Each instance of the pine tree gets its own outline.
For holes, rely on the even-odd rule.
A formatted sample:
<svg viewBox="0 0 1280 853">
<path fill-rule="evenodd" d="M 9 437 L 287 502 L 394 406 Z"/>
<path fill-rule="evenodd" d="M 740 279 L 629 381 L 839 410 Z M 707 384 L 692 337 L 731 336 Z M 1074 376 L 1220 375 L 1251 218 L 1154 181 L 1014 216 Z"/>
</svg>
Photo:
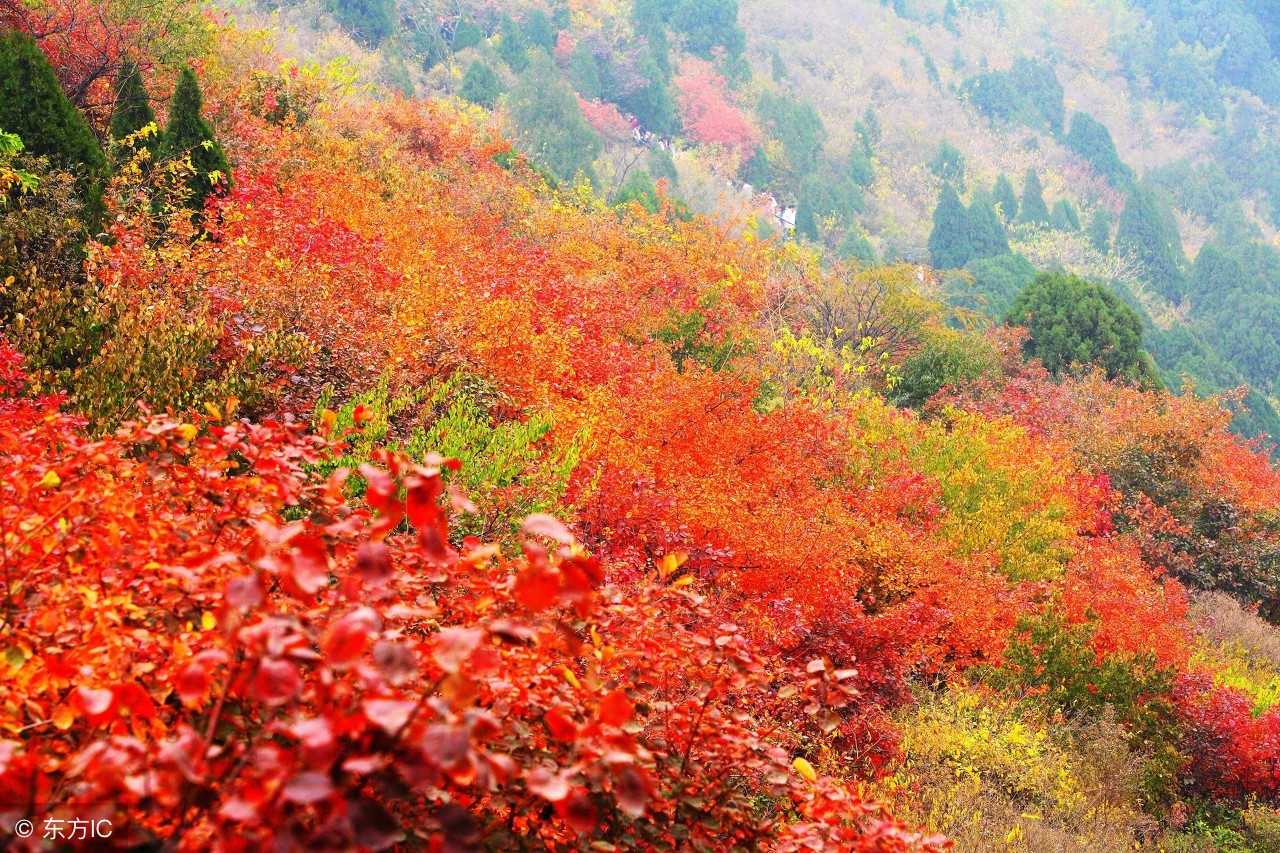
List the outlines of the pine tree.
<svg viewBox="0 0 1280 853">
<path fill-rule="evenodd" d="M 1051 225 L 1055 230 L 1069 232 L 1077 232 L 1082 228 L 1075 208 L 1068 199 L 1059 199 L 1055 204 L 1051 216 Z"/>
<path fill-rule="evenodd" d="M 554 50 L 556 35 L 549 19 L 542 10 L 534 9 L 528 13 L 523 25 L 523 30 L 529 47 L 541 48 L 550 53 Z"/>
<path fill-rule="evenodd" d="M 533 160 L 548 168 L 561 180 L 573 182 L 580 171 L 590 180 L 596 180 L 592 164 L 602 149 L 601 141 L 583 115 L 573 92 L 559 74 L 550 57 L 540 52 L 530 55 L 530 68 L 521 78 L 508 97 L 509 113 L 516 131 L 516 144 Z"/>
<path fill-rule="evenodd" d="M 571 56 L 568 71 L 570 83 L 578 94 L 588 100 L 601 98 L 602 85 L 597 58 L 590 45 L 583 39 L 577 43 Z"/>
<path fill-rule="evenodd" d="M 967 212 L 970 245 L 972 253 L 965 263 L 972 259 L 996 257 L 1010 252 L 1006 229 L 990 196 L 984 192 L 978 192 L 975 196 Z"/>
<path fill-rule="evenodd" d="M 334 13 L 339 23 L 352 37 L 370 49 L 376 47 L 394 31 L 396 14 L 395 0 L 332 0 Z"/>
<path fill-rule="evenodd" d="M 116 99 L 110 123 L 110 136 L 119 143 L 157 121 L 145 88 L 141 71 L 134 62 L 126 62 L 122 66 L 116 82 Z M 138 142 L 137 148 L 144 148 L 155 154 L 159 141 L 159 134 L 153 134 Z"/>
<path fill-rule="evenodd" d="M 1020 207 L 1019 222 L 1023 224 L 1041 225 L 1049 223 L 1050 217 L 1049 211 L 1043 197 L 1043 189 L 1038 174 L 1034 169 L 1028 168 L 1025 176 L 1023 193 Z"/>
<path fill-rule="evenodd" d="M 495 104 L 502 91 L 501 83 L 496 73 L 490 66 L 481 60 L 477 59 L 472 62 L 464 76 L 459 92 L 459 96 L 468 102 L 491 109 Z"/>
<path fill-rule="evenodd" d="M 170 104 L 169 118 L 165 131 L 162 151 L 166 157 L 179 158 L 189 157 L 193 171 L 186 182 L 189 192 L 188 206 L 197 211 L 202 210 L 208 196 L 216 190 L 230 185 L 230 171 L 227 159 L 210 126 L 201 114 L 203 102 L 197 78 L 191 68 L 184 68 L 181 73 Z"/>
<path fill-rule="evenodd" d="M 993 189 L 993 201 L 999 208 L 1002 217 L 1005 222 L 1010 224 L 1017 220 L 1020 208 L 1017 196 L 1010 179 L 1002 172 L 997 179 Z"/>
<path fill-rule="evenodd" d="M 1177 303 L 1185 294 L 1186 286 L 1184 273 L 1185 257 L 1176 223 L 1170 214 L 1162 209 L 1152 191 L 1139 184 L 1130 194 L 1120 218 L 1116 242 L 1118 247 L 1132 251 L 1144 265 L 1144 277 L 1165 297 Z"/>
<path fill-rule="evenodd" d="M 1099 208 L 1090 216 L 1087 234 L 1091 244 L 1098 252 L 1106 253 L 1110 251 L 1111 245 L 1111 216 L 1104 210 Z"/>
<path fill-rule="evenodd" d="M 929 237 L 928 246 L 933 265 L 937 270 L 961 269 L 973 256 L 967 211 L 954 187 L 949 183 L 944 183 L 933 216 L 933 229 Z"/>
</svg>

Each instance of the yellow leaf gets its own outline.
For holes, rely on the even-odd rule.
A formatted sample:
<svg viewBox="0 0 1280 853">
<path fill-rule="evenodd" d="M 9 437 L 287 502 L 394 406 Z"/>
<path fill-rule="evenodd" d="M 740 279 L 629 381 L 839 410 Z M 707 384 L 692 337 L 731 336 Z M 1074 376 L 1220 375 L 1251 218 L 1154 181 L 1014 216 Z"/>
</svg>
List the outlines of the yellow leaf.
<svg viewBox="0 0 1280 853">
<path fill-rule="evenodd" d="M 562 667 L 562 673 L 566 681 L 572 686 L 576 688 L 580 688 L 580 682 L 574 673 L 567 667 Z"/>
<path fill-rule="evenodd" d="M 55 727 L 61 731 L 65 731 L 71 727 L 75 720 L 75 715 L 72 709 L 65 705 L 59 705 L 54 711 L 52 715 L 52 721 Z"/>
<path fill-rule="evenodd" d="M 191 441 L 199 433 L 199 428 L 193 424 L 183 424 L 177 428 L 177 431 L 182 438 L 187 441 Z"/>
<path fill-rule="evenodd" d="M 204 630 L 212 630 L 217 624 L 216 618 L 212 612 L 207 611 L 202 614 L 201 623 Z"/>
<path fill-rule="evenodd" d="M 48 488 L 54 488 L 61 484 L 61 480 L 56 471 L 49 469 L 37 486 Z"/>
<path fill-rule="evenodd" d="M 219 408 L 213 402 L 204 402 L 204 409 L 212 418 L 220 420 L 222 416 Z"/>
<path fill-rule="evenodd" d="M 670 585 L 673 587 L 682 587 L 690 585 L 695 581 L 692 575 L 685 575 L 675 581 Z"/>
<path fill-rule="evenodd" d="M 813 782 L 817 781 L 817 773 L 811 764 L 804 757 L 798 757 L 793 760 L 792 765 L 797 772 L 808 781 Z"/>
</svg>

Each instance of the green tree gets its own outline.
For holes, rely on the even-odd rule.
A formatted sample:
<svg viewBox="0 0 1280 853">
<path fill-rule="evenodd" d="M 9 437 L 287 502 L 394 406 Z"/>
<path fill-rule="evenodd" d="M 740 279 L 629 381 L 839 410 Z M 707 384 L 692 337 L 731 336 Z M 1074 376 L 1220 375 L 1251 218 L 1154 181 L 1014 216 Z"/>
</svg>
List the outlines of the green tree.
<svg viewBox="0 0 1280 853">
<path fill-rule="evenodd" d="M 967 212 L 968 225 L 972 252 L 971 258 L 989 258 L 1008 254 L 1010 250 L 1007 239 L 1007 230 L 989 194 L 982 192 L 977 192 Z"/>
<path fill-rule="evenodd" d="M 971 259 L 963 269 L 972 278 L 970 282 L 959 276 L 953 278 L 948 289 L 957 306 L 981 311 L 994 318 L 1002 317 L 1022 290 L 1035 279 L 1037 271 L 1022 255 L 1008 254 L 992 257 Z"/>
<path fill-rule="evenodd" d="M 1029 167 L 1024 178 L 1024 185 L 1018 221 L 1023 224 L 1038 225 L 1048 224 L 1050 220 L 1050 214 L 1043 197 L 1043 189 L 1037 172 Z"/>
<path fill-rule="evenodd" d="M 928 241 L 928 247 L 933 266 L 940 270 L 962 268 L 973 256 L 967 210 L 953 185 L 949 182 L 943 184 L 933 216 L 933 228 Z"/>
<path fill-rule="evenodd" d="M 1064 139 L 1065 146 L 1088 162 L 1097 172 L 1118 188 L 1127 188 L 1133 178 L 1133 172 L 1120 158 L 1111 135 L 1106 126 L 1086 113 L 1078 112 L 1073 115 L 1070 129 Z"/>
<path fill-rule="evenodd" d="M 502 93 L 502 86 L 497 74 L 488 64 L 477 58 L 470 65 L 463 79 L 459 92 L 460 97 L 469 102 L 491 109 L 495 104 L 498 98 Z"/>
<path fill-rule="evenodd" d="M 88 123 L 67 97 L 59 83 L 53 68 L 32 38 L 16 31 L 0 34 L 0 130 L 17 135 L 22 141 L 25 151 L 35 157 L 47 157 L 54 167 L 74 173 L 77 177 L 77 188 L 84 203 L 83 219 L 91 228 L 96 226 L 104 212 L 101 196 L 101 180 L 106 164 L 105 158 Z"/>
<path fill-rule="evenodd" d="M 466 17 L 457 24 L 450 46 L 454 53 L 477 47 L 485 40 L 485 35 L 479 24 Z"/>
<path fill-rule="evenodd" d="M 1109 252 L 1111 247 L 1111 217 L 1105 209 L 1097 208 L 1089 218 L 1087 234 L 1091 244 L 1097 251 L 1104 253 Z"/>
<path fill-rule="evenodd" d="M 375 47 L 394 32 L 396 11 L 395 0 L 333 0 L 333 11 L 340 25 L 359 42 L 368 47 Z"/>
<path fill-rule="evenodd" d="M 738 25 L 739 3 L 735 0 L 676 0 L 671 6 L 667 21 L 674 30 L 685 36 L 685 47 L 689 52 L 706 59 L 713 59 L 717 50 L 722 48 L 730 60 L 742 54 L 746 44 L 745 35 Z"/>
<path fill-rule="evenodd" d="M 517 25 L 510 15 L 502 15 L 499 31 L 499 41 L 497 51 L 500 58 L 514 71 L 518 74 L 524 72 L 529 65 L 528 43 L 523 30 Z"/>
<path fill-rule="evenodd" d="M 951 182 L 959 189 L 963 189 L 965 180 L 965 161 L 961 152 L 945 138 L 940 144 L 938 152 L 934 159 L 928 164 L 931 171 L 940 179 L 945 182 Z"/>
<path fill-rule="evenodd" d="M 847 175 L 839 174 L 828 167 L 811 174 L 802 181 L 796 213 L 796 234 L 816 242 L 823 238 L 823 223 L 828 219 L 835 220 L 837 228 L 848 224 L 853 215 L 865 209 L 865 199 L 860 189 Z"/>
<path fill-rule="evenodd" d="M 1027 112 L 1036 114 L 1031 124 L 1041 122 L 1051 133 L 1058 134 L 1063 131 L 1065 122 L 1065 104 L 1064 89 L 1052 67 L 1047 64 L 1019 56 L 1014 62 L 1010 72 L 1011 78 L 1015 81 Z"/>
<path fill-rule="evenodd" d="M 509 96 L 510 116 L 516 132 L 515 139 L 518 145 L 529 157 L 547 167 L 562 180 L 573 181 L 580 171 L 593 182 L 596 176 L 592 165 L 602 150 L 602 143 L 581 112 L 575 94 L 558 73 L 550 57 L 539 52 L 531 55 L 529 67 Z"/>
<path fill-rule="evenodd" d="M 1075 232 L 1080 231 L 1081 225 L 1076 209 L 1068 199 L 1059 199 L 1055 204 L 1051 214 L 1050 221 L 1052 227 L 1058 231 Z"/>
<path fill-rule="evenodd" d="M 181 73 L 170 104 L 169 118 L 162 144 L 162 152 L 165 157 L 189 158 L 193 171 L 186 181 L 189 192 L 188 206 L 197 211 L 203 209 L 206 200 L 217 188 L 230 186 L 230 171 L 227 159 L 215 136 L 212 128 L 202 116 L 203 101 L 197 78 L 191 68 L 184 68 Z"/>
<path fill-rule="evenodd" d="M 1017 220 L 1020 208 L 1018 199 L 1011 181 L 1005 174 L 1001 173 L 996 180 L 993 190 L 993 201 L 998 207 L 1003 220 L 1010 224 Z"/>
<path fill-rule="evenodd" d="M 530 47 L 541 48 L 550 53 L 555 48 L 556 34 L 548 17 L 542 10 L 534 9 L 528 13 L 523 24 L 523 32 Z"/>
<path fill-rule="evenodd" d="M 1139 184 L 1130 193 L 1120 218 L 1116 241 L 1118 247 L 1132 252 L 1143 263 L 1145 279 L 1167 298 L 1176 302 L 1185 295 L 1185 277 L 1183 271 L 1186 261 L 1177 225 L 1171 213 L 1164 209 L 1151 189 Z"/>
<path fill-rule="evenodd" d="M 0 128 L 21 138 L 25 149 L 30 155 L 48 158 L 55 167 L 97 174 L 104 166 L 105 160 L 94 135 L 83 115 L 74 107 L 61 88 L 53 68 L 31 38 L 15 30 L 0 36 Z"/>
<path fill-rule="evenodd" d="M 782 93 L 767 93 L 761 97 L 756 109 L 756 114 L 771 137 L 781 143 L 787 161 L 798 178 L 808 174 L 817 167 L 819 154 L 827 138 L 827 131 L 819 114 L 810 103 Z"/>
<path fill-rule="evenodd" d="M 630 113 L 648 130 L 657 134 L 671 134 L 677 129 L 675 101 L 665 83 L 661 69 L 652 57 L 647 55 L 642 57 L 636 69 L 645 83 L 615 96 L 615 103 L 625 111 Z"/>
<path fill-rule="evenodd" d="M 117 141 L 121 141 L 156 122 L 156 117 L 146 90 L 141 71 L 134 62 L 125 62 L 121 67 L 116 83 L 116 97 L 109 128 L 111 137 Z M 156 134 L 143 144 L 147 147 L 152 148 L 159 138 Z"/>
<path fill-rule="evenodd" d="M 1102 368 L 1109 379 L 1124 379 L 1147 386 L 1158 387 L 1161 383 L 1149 357 L 1142 347 L 1142 321 L 1138 313 L 1118 299 L 1111 291 L 1095 283 L 1063 273 L 1040 274 L 1016 299 L 1004 318 L 1006 324 L 1026 327 L 1030 334 L 1023 347 L 1027 357 L 1039 359 L 1051 372 L 1060 373 L 1078 366 L 1096 365 Z"/>
<path fill-rule="evenodd" d="M 570 59 L 568 70 L 569 79 L 576 92 L 585 99 L 591 100 L 601 98 L 602 86 L 597 58 L 589 43 L 584 39 L 576 44 Z"/>
</svg>

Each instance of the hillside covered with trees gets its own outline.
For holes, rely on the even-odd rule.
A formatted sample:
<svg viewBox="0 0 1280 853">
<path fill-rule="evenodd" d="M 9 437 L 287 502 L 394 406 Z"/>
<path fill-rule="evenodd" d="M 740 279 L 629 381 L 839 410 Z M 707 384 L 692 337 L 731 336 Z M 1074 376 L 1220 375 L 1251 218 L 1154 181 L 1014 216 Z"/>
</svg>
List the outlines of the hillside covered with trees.
<svg viewBox="0 0 1280 853">
<path fill-rule="evenodd" d="M 1191 851 L 1280 850 L 1280 472 L 1274 463 L 1279 197 L 1271 162 L 1280 89 L 1276 11 L 1268 3 L 926 2 L 355 0 L 206 4 L 191 0 L 0 0 L 0 836 L 8 849 Z"/>
</svg>

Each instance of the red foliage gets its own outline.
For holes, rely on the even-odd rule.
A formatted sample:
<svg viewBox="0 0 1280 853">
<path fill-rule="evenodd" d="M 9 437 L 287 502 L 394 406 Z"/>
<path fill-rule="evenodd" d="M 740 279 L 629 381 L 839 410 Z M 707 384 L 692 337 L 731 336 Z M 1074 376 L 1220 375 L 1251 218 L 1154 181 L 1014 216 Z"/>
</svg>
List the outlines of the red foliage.
<svg viewBox="0 0 1280 853">
<path fill-rule="evenodd" d="M 1203 673 L 1189 673 L 1180 677 L 1174 695 L 1182 730 L 1181 745 L 1186 761 L 1180 773 L 1188 782 L 1188 793 L 1220 799 L 1242 800 L 1248 797 L 1273 798 L 1280 794 L 1280 711 L 1270 710 L 1257 717 L 1251 713 L 1252 700 L 1247 694 L 1234 688 L 1215 686 L 1209 676 Z"/>
<path fill-rule="evenodd" d="M 630 850 L 676 843 L 712 851 L 735 845 L 887 851 L 936 848 L 800 762 L 793 771 L 777 721 L 844 705 L 848 675 L 817 661 L 782 692 L 786 669 L 760 656 L 731 624 L 703 634 L 710 615 L 700 597 L 674 583 L 621 589 L 603 586 L 600 566 L 550 517 L 530 517 L 523 558 L 512 561 L 474 539 L 452 547 L 437 458 L 423 467 L 387 453 L 363 469 L 369 509 L 352 508 L 343 500 L 341 471 L 325 482 L 308 473 L 327 451 L 325 441 L 286 424 L 157 419 L 88 442 L 58 413 L 8 399 L 0 441 L 0 524 L 23 533 L 2 554 L 11 676 L 0 707 L 0 794 L 5 825 L 57 809 L 102 810 L 135 838 L 168 841 L 182 850 L 280 844 L 381 849 L 400 843 L 444 849 L 523 843 L 572 847 L 596 838 Z M 17 383 L 10 351 L 3 349 L 6 387 Z"/>
<path fill-rule="evenodd" d="M 679 74 L 674 81 L 685 132 L 702 145 L 720 145 L 731 156 L 741 161 L 753 152 L 759 141 L 759 131 L 746 114 L 733 103 L 725 80 L 708 61 L 688 57 L 681 65 Z"/>
</svg>

